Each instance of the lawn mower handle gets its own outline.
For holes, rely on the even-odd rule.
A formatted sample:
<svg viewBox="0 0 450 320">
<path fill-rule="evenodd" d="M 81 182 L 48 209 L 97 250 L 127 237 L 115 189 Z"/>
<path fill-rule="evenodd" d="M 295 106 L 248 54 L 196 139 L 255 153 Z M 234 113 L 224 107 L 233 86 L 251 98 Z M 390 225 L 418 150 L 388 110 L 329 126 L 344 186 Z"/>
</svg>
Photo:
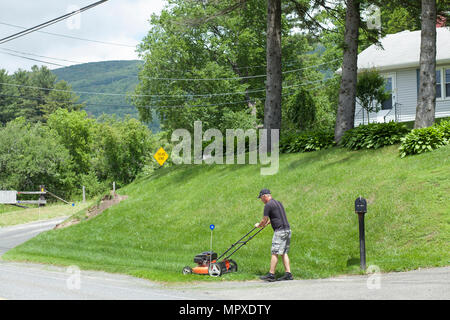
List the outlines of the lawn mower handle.
<svg viewBox="0 0 450 320">
<path fill-rule="evenodd" d="M 230 248 L 229 248 L 217 258 L 217 262 L 218 261 L 226 254 L 231 250 L 238 244 L 240 244 L 234 251 L 225 258 L 225 260 L 229 259 L 231 256 L 243 246 L 246 244 L 254 237 L 265 228 L 265 226 L 261 228 L 257 232 L 250 236 L 245 240 L 247 241 L 241 241 L 249 235 L 256 229 L 259 227 L 255 227 L 246 234 L 241 238 L 239 240 L 232 244 Z"/>
</svg>

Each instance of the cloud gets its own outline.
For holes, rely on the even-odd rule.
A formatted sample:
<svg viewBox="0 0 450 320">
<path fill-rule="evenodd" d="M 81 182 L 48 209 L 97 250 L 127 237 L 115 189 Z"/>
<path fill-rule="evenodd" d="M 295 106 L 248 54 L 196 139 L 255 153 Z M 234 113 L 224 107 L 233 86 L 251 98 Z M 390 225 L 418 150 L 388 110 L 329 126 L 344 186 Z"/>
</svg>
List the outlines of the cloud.
<svg viewBox="0 0 450 320">
<path fill-rule="evenodd" d="M 46 32 L 57 33 L 76 37 L 135 46 L 139 43 L 148 30 L 150 26 L 148 21 L 152 13 L 159 13 L 165 3 L 165 0 L 110 0 L 69 20 L 63 21 L 42 30 Z M 81 62 L 88 62 L 108 60 L 129 60 L 139 58 L 134 47 L 116 46 L 59 37 L 38 32 L 34 32 L 25 36 L 0 45 L 0 47 L 45 56 Z M 96 0 L 24 0 L 20 1 L 0 1 L 0 12 L 8 12 L 8 15 L 2 15 L 0 22 L 27 27 L 31 27 L 62 15 L 76 8 L 81 8 L 95 2 Z M 29 70 L 33 64 L 43 65 L 41 63 L 7 55 L 0 49 L 0 68 L 6 69 L 11 74 L 19 68 Z M 0 24 L 0 38 L 22 31 L 20 29 Z M 31 58 L 53 62 L 64 65 L 71 65 L 76 63 L 48 59 L 43 57 L 27 56 Z M 58 68 L 58 66 L 46 65 L 51 69 Z"/>
</svg>

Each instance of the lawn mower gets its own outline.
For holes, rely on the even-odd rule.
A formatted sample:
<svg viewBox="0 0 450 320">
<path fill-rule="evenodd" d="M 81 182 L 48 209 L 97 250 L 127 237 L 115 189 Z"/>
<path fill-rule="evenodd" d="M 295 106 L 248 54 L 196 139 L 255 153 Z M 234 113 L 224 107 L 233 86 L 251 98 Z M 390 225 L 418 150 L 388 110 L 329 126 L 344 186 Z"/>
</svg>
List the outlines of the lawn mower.
<svg viewBox="0 0 450 320">
<path fill-rule="evenodd" d="M 189 266 L 184 267 L 182 271 L 184 275 L 185 274 L 200 274 L 204 275 L 208 274 L 215 277 L 221 276 L 223 274 L 231 272 L 235 272 L 238 270 L 238 266 L 236 262 L 230 258 L 231 256 L 260 232 L 265 228 L 261 228 L 256 232 L 254 232 L 257 227 L 255 227 L 240 239 L 234 243 L 223 253 L 218 257 L 216 252 L 210 251 L 203 252 L 199 254 L 194 257 L 194 262 L 198 265 L 192 268 Z M 230 254 L 227 253 L 234 249 Z M 227 256 L 224 258 L 222 257 Z"/>
</svg>

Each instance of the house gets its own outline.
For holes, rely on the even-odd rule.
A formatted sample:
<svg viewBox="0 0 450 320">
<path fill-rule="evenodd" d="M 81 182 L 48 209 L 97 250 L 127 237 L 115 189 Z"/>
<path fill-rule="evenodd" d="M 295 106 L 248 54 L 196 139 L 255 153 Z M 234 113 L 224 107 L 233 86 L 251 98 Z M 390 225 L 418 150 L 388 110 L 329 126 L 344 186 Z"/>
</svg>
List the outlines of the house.
<svg viewBox="0 0 450 320">
<path fill-rule="evenodd" d="M 421 31 L 406 31 L 388 35 L 381 40 L 381 46 L 373 45 L 361 52 L 358 56 L 358 73 L 368 69 L 377 69 L 386 80 L 386 88 L 390 93 L 390 98 L 382 103 L 382 109 L 378 112 L 369 114 L 370 122 L 382 122 L 395 121 L 402 122 L 415 120 L 416 109 L 418 96 L 420 59 Z M 450 116 L 450 27 L 437 28 L 436 83 L 437 94 L 435 116 L 437 118 Z M 355 113 L 355 126 L 368 122 L 367 112 L 357 103 Z"/>
</svg>

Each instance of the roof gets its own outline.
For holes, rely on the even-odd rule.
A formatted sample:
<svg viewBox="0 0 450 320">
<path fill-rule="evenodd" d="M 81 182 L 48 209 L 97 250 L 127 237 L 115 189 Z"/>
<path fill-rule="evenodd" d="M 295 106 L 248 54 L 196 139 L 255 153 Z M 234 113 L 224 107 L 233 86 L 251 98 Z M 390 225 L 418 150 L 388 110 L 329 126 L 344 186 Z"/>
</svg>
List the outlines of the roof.
<svg viewBox="0 0 450 320">
<path fill-rule="evenodd" d="M 358 56 L 358 70 L 373 68 L 377 68 L 379 71 L 415 67 L 419 67 L 421 38 L 421 30 L 416 31 L 404 31 L 399 33 L 387 35 L 380 41 L 382 46 L 372 45 L 363 51 Z M 442 28 L 437 28 L 437 53 L 436 60 L 437 64 L 444 63 L 450 63 L 450 28 L 446 27 Z"/>
</svg>

